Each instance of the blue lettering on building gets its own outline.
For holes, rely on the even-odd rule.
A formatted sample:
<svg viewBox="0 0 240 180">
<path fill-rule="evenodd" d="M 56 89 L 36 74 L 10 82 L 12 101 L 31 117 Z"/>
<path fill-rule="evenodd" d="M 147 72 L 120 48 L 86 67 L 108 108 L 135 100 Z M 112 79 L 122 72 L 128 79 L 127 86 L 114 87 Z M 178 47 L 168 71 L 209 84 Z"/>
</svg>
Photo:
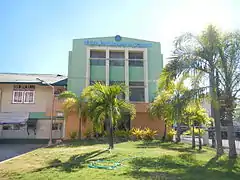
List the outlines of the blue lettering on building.
<svg viewBox="0 0 240 180">
<path fill-rule="evenodd" d="M 152 43 L 143 43 L 127 42 L 121 42 L 117 41 L 119 42 L 107 41 L 103 41 L 99 40 L 101 41 L 91 40 L 85 40 L 84 43 L 85 45 L 100 46 L 107 46 L 122 47 L 128 47 L 141 48 L 145 48 L 152 47 Z"/>
</svg>

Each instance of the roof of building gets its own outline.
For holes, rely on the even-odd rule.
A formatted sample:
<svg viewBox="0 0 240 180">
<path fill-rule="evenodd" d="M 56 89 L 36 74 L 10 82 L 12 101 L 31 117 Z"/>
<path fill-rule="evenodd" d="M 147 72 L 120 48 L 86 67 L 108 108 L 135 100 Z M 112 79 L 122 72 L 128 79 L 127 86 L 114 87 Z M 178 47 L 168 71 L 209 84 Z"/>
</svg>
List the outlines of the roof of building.
<svg viewBox="0 0 240 180">
<path fill-rule="evenodd" d="M 38 78 L 48 83 L 53 85 L 57 85 L 58 82 L 61 82 L 62 85 L 66 85 L 67 81 L 67 76 L 56 74 L 36 74 L 18 73 L 0 73 L 0 83 L 16 83 L 14 84 L 21 83 L 38 84 L 42 84 L 40 80 L 38 80 Z"/>
<path fill-rule="evenodd" d="M 90 37 L 86 38 L 88 37 L 84 38 L 77 38 L 72 40 L 87 40 L 88 38 L 88 40 L 103 39 L 112 38 L 113 39 L 117 36 L 106 36 L 104 37 Z M 161 43 L 158 41 L 148 40 L 144 39 L 134 38 L 121 36 L 121 38 L 124 38 L 129 40 L 138 41 L 142 41 L 156 43 Z"/>
</svg>

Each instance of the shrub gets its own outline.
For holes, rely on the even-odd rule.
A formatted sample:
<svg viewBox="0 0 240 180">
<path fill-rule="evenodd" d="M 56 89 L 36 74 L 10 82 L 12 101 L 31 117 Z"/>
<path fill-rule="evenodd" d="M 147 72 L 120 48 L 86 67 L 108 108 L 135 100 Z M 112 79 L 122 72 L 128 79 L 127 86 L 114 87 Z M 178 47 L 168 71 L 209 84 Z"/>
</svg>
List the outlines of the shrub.
<svg viewBox="0 0 240 180">
<path fill-rule="evenodd" d="M 116 130 L 115 132 L 114 130 L 114 135 L 115 137 L 124 138 L 129 138 L 130 132 L 129 131 L 121 130 Z"/>
<path fill-rule="evenodd" d="M 94 133 L 92 129 L 87 129 L 87 130 L 84 134 L 85 137 L 89 139 L 93 137 Z"/>
<path fill-rule="evenodd" d="M 75 138 L 76 140 L 77 134 L 77 133 L 78 132 L 74 131 L 70 133 L 70 139 L 74 140 Z"/>
<path fill-rule="evenodd" d="M 192 135 L 193 128 L 190 129 L 183 133 L 185 135 Z M 199 134 L 199 129 L 198 128 L 194 128 L 194 132 L 195 136 L 198 136 Z M 204 134 L 204 130 L 202 129 L 200 129 L 200 135 L 202 136 Z"/>
<path fill-rule="evenodd" d="M 155 139 L 156 134 L 157 136 L 157 131 L 152 130 L 149 128 L 145 128 L 143 131 L 143 137 L 141 137 L 145 140 L 151 140 Z"/>
<path fill-rule="evenodd" d="M 175 134 L 176 136 L 176 131 L 173 129 L 171 129 L 171 130 L 167 132 L 166 140 L 169 141 L 173 141 L 173 138 Z"/>
<path fill-rule="evenodd" d="M 139 140 L 143 139 L 143 137 L 144 131 L 139 128 L 135 128 L 131 129 L 131 135 L 135 138 L 133 139 Z"/>
<path fill-rule="evenodd" d="M 139 128 L 133 128 L 130 132 L 130 133 L 133 137 L 134 139 L 139 140 L 153 140 L 157 134 L 157 131 L 151 130 L 150 128 L 146 128 L 143 130 Z"/>
</svg>

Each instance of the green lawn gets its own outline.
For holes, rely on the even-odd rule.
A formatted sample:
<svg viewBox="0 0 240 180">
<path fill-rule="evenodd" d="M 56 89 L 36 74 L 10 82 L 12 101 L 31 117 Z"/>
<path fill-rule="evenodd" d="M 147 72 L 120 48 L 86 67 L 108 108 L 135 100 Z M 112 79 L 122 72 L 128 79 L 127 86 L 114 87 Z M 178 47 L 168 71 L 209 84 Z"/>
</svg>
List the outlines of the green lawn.
<svg viewBox="0 0 240 180">
<path fill-rule="evenodd" d="M 28 180 L 41 179 L 46 180 L 55 179 L 63 179 L 94 180 L 101 179 L 110 180 L 145 179 L 172 180 L 176 179 L 191 180 L 221 180 L 240 179 L 240 159 L 228 160 L 226 156 L 223 156 L 217 159 L 214 152 L 208 148 L 204 148 L 202 152 L 194 151 L 191 150 L 190 145 L 183 144 L 161 143 L 159 141 L 155 141 L 148 143 L 140 141 L 138 142 L 125 142 L 116 144 L 114 150 L 110 152 L 104 150 L 108 145 L 103 143 L 98 143 L 95 141 L 82 141 L 81 143 L 77 142 L 67 143 L 67 144 L 52 148 L 42 148 L 31 152 L 25 155 L 7 162 L 0 164 L 0 179 L 24 179 Z M 114 170 L 96 169 L 88 168 L 88 165 L 91 161 L 99 159 L 114 160 L 118 161 L 126 158 L 130 158 L 122 162 L 123 165 Z"/>
</svg>

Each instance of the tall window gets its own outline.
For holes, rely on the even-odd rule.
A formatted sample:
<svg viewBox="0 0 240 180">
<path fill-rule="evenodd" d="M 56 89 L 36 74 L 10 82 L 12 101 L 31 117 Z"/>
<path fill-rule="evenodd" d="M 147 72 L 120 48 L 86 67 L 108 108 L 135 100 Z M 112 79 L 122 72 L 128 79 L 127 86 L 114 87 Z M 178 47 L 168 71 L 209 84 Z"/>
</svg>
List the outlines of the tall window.
<svg viewBox="0 0 240 180">
<path fill-rule="evenodd" d="M 135 52 L 136 51 L 132 52 L 130 50 L 128 58 L 129 60 L 129 66 L 143 67 L 143 58 L 144 60 L 143 52 L 139 51 L 138 53 L 137 51 Z"/>
<path fill-rule="evenodd" d="M 110 59 L 110 66 L 124 66 L 125 54 L 124 52 L 116 51 L 110 51 L 109 55 Z"/>
<path fill-rule="evenodd" d="M 106 62 L 106 51 L 98 50 L 90 50 L 90 65 L 103 66 L 105 66 Z"/>
<path fill-rule="evenodd" d="M 137 81 L 137 82 L 131 81 L 133 82 L 129 82 L 129 84 L 130 98 L 129 96 L 130 101 L 137 102 L 145 102 L 145 93 L 144 82 Z"/>
<path fill-rule="evenodd" d="M 34 103 L 35 93 L 35 85 L 14 85 L 13 92 L 13 98 L 12 102 L 17 104 L 20 103 Z"/>
</svg>

